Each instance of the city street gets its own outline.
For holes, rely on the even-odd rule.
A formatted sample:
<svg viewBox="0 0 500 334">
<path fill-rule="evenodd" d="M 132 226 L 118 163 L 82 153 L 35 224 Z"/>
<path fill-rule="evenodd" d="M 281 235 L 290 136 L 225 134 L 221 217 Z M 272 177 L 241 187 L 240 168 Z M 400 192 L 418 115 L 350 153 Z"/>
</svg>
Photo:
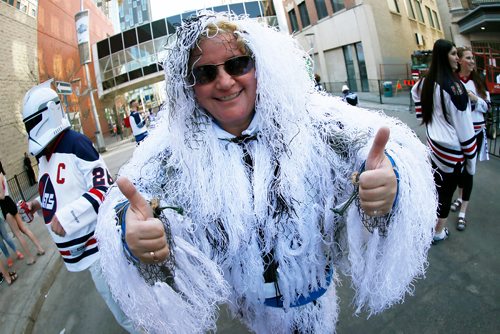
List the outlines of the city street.
<svg viewBox="0 0 500 334">
<path fill-rule="evenodd" d="M 353 315 L 354 310 L 351 304 L 353 295 L 348 278 L 342 277 L 343 284 L 338 290 L 341 311 L 337 328 L 338 333 L 499 333 L 500 323 L 499 313 L 500 287 L 498 280 L 500 273 L 497 249 L 500 228 L 497 223 L 500 210 L 498 205 L 500 181 L 497 174 L 500 169 L 500 159 L 492 157 L 490 161 L 478 164 L 478 170 L 468 216 L 470 224 L 465 232 L 457 232 L 454 227 L 455 213 L 450 216 L 450 239 L 432 247 L 429 253 L 429 265 L 425 279 L 415 280 L 413 296 L 406 296 L 405 302 L 367 320 L 367 314 Z M 18 263 L 19 281 L 9 288 L 5 283 L 0 287 L 1 298 L 0 309 L 2 333 L 22 333 L 49 334 L 68 333 L 74 334 L 93 333 L 126 333 L 115 321 L 93 286 L 89 273 L 69 273 L 61 264 L 52 244 L 48 245 L 50 241 L 43 225 L 39 220 L 30 226 L 40 236 L 47 246 L 48 252 L 33 266 L 27 266 L 23 263 Z M 421 139 L 424 131 L 406 105 L 379 105 L 361 101 L 360 106 L 376 109 L 384 108 L 386 113 L 400 119 L 414 128 Z M 121 165 L 127 161 L 133 152 L 134 142 L 127 141 L 115 145 L 103 155 L 111 172 L 115 175 Z M 222 307 L 217 333 L 249 333 L 242 325 L 228 317 L 226 309 Z M 20 304 L 10 309 L 7 299 Z M 24 314 L 23 306 L 32 310 L 31 314 Z M 41 288 L 41 295 L 35 299 L 37 290 Z M 53 275 L 51 281 L 46 277 Z"/>
</svg>

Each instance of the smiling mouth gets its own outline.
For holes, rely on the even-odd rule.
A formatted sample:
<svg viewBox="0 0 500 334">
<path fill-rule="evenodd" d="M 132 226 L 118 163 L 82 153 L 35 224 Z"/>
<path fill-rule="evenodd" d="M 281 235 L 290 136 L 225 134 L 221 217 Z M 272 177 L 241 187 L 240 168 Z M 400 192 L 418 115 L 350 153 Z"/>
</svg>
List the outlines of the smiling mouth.
<svg viewBox="0 0 500 334">
<path fill-rule="evenodd" d="M 243 90 L 239 91 L 233 94 L 221 97 L 216 98 L 217 100 L 222 101 L 229 101 L 234 99 L 240 95 L 242 91 Z"/>
</svg>

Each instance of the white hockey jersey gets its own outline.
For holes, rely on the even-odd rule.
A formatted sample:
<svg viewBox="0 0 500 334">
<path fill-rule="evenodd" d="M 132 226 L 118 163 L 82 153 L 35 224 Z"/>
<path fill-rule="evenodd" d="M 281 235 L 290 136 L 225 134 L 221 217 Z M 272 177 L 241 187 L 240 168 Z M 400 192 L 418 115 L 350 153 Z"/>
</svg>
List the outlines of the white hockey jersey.
<svg viewBox="0 0 500 334">
<path fill-rule="evenodd" d="M 139 112 L 135 111 L 132 111 L 130 115 L 130 125 L 134 136 L 137 136 L 146 132 L 147 132 L 147 128 L 145 122 L 145 121 L 142 117 Z"/>
<path fill-rule="evenodd" d="M 56 140 L 53 151 L 42 156 L 39 160 L 39 192 L 44 220 L 50 234 L 56 244 L 68 270 L 74 272 L 86 269 L 99 258 L 97 242 L 94 235 L 97 219 L 97 213 L 112 180 L 104 162 L 87 137 L 75 131 L 69 130 L 62 133 Z M 56 235 L 51 228 L 51 220 L 55 214 L 67 234 L 63 237 Z"/>
<path fill-rule="evenodd" d="M 471 103 L 472 119 L 475 133 L 478 134 L 485 127 L 485 123 L 484 114 L 488 111 L 489 107 L 489 94 L 487 91 L 486 94 L 487 94 L 486 99 L 481 98 L 478 94 L 476 87 L 473 81 L 468 78 L 460 77 L 460 79 L 464 85 L 467 90 L 472 92 L 477 96 L 478 100 L 476 103 Z"/>
<path fill-rule="evenodd" d="M 466 90 L 459 82 L 450 80 L 444 83 L 442 87 L 437 83 L 435 84 L 433 102 L 433 114 L 432 121 L 426 125 L 428 144 L 432 151 L 431 158 L 436 165 L 445 173 L 452 173 L 458 163 L 464 164 L 469 174 L 474 175 L 476 166 L 476 151 L 477 147 L 476 142 L 475 135 L 472 123 L 471 108 Z"/>
<path fill-rule="evenodd" d="M 421 92 L 425 78 L 422 78 L 416 82 L 412 87 L 411 92 L 411 96 L 415 105 L 415 115 L 417 119 L 421 119 L 422 117 L 421 95 Z"/>
</svg>

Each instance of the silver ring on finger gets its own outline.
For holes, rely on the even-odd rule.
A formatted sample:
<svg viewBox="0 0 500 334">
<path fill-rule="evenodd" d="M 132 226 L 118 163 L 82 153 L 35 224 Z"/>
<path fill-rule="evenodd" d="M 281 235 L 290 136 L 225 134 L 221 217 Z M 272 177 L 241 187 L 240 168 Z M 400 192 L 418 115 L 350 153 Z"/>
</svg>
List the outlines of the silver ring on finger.
<svg viewBox="0 0 500 334">
<path fill-rule="evenodd" d="M 151 251 L 150 254 L 152 258 L 152 259 L 155 263 L 158 262 L 159 262 L 159 260 L 157 256 L 154 251 Z"/>
</svg>

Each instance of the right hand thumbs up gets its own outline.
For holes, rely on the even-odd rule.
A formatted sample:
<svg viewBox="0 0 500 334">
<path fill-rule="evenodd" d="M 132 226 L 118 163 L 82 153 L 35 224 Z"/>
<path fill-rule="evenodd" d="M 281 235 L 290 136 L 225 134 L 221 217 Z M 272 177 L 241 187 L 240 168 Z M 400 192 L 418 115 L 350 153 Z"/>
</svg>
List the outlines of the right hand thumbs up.
<svg viewBox="0 0 500 334">
<path fill-rule="evenodd" d="M 126 177 L 120 177 L 116 182 L 120 190 L 128 200 L 130 204 L 126 214 L 126 233 L 125 237 L 128 246 L 133 255 L 139 259 L 142 263 L 151 263 L 162 262 L 166 260 L 170 253 L 165 234 L 163 223 L 158 219 L 154 218 L 152 208 L 131 182 Z"/>
</svg>

